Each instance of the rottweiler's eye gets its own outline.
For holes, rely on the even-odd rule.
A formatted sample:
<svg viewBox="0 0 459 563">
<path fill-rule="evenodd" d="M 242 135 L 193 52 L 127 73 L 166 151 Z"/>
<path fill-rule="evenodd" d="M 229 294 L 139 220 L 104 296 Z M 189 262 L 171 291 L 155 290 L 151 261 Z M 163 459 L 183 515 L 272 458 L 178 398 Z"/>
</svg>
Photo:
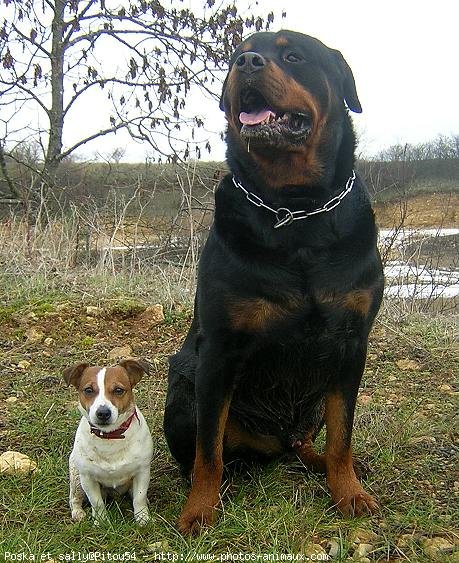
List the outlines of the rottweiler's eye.
<svg viewBox="0 0 459 563">
<path fill-rule="evenodd" d="M 293 52 L 292 52 L 285 54 L 285 60 L 292 63 L 298 62 L 302 60 L 302 57 L 299 55 Z"/>
<path fill-rule="evenodd" d="M 124 388 L 118 387 L 113 390 L 113 394 L 118 396 L 122 396 L 125 392 Z"/>
<path fill-rule="evenodd" d="M 93 388 L 90 386 L 89 386 L 85 388 L 84 387 L 83 391 L 86 396 L 90 396 L 95 393 L 94 392 Z"/>
</svg>

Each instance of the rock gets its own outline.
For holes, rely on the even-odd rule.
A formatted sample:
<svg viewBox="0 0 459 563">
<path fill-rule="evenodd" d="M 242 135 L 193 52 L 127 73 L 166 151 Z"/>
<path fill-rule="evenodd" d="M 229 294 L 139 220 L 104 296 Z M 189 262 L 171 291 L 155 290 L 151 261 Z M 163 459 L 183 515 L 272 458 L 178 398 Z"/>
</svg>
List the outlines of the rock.
<svg viewBox="0 0 459 563">
<path fill-rule="evenodd" d="M 27 340 L 28 343 L 34 343 L 39 342 L 44 339 L 44 334 L 36 329 L 34 328 L 29 328 L 25 333 Z"/>
<path fill-rule="evenodd" d="M 54 339 L 49 337 L 44 340 L 44 345 L 49 347 L 50 346 L 54 343 Z"/>
<path fill-rule="evenodd" d="M 307 557 L 319 555 L 327 555 L 325 549 L 319 544 L 310 544 L 305 548 L 304 553 L 304 555 L 309 556 Z"/>
<path fill-rule="evenodd" d="M 357 401 L 359 404 L 366 405 L 370 404 L 372 400 L 372 396 L 366 394 L 362 394 L 358 396 Z"/>
<path fill-rule="evenodd" d="M 421 544 L 426 554 L 427 555 L 435 559 L 443 556 L 449 554 L 453 553 L 455 547 L 449 541 L 442 537 L 435 537 L 433 538 L 424 538 L 421 540 Z"/>
<path fill-rule="evenodd" d="M 406 358 L 407 359 L 401 359 L 396 362 L 397 367 L 403 371 L 415 371 L 420 369 L 420 365 L 417 361 Z"/>
<path fill-rule="evenodd" d="M 138 319 L 143 321 L 153 326 L 154 326 L 164 321 L 164 310 L 162 304 L 156 304 L 146 308 L 139 316 L 138 314 Z"/>
<path fill-rule="evenodd" d="M 448 392 L 453 391 L 453 388 L 449 385 L 447 384 L 443 384 L 438 387 L 438 388 L 440 391 L 444 391 Z"/>
<path fill-rule="evenodd" d="M 328 542 L 327 546 L 327 550 L 329 557 L 334 558 L 338 558 L 341 554 L 341 547 L 339 538 L 333 538 Z"/>
<path fill-rule="evenodd" d="M 165 552 L 170 551 L 170 547 L 168 542 L 166 541 L 157 541 L 147 546 L 148 551 L 153 552 Z"/>
<path fill-rule="evenodd" d="M 18 362 L 17 366 L 21 369 L 26 370 L 30 367 L 31 363 L 29 361 L 25 360 L 22 360 Z"/>
<path fill-rule="evenodd" d="M 27 474 L 36 470 L 37 464 L 26 455 L 15 451 L 7 451 L 0 455 L 0 474 L 14 475 L 17 474 Z"/>
<path fill-rule="evenodd" d="M 96 317 L 101 315 L 102 311 L 103 310 L 99 307 L 93 306 L 87 306 L 86 309 L 86 314 L 91 317 Z"/>
<path fill-rule="evenodd" d="M 359 544 L 363 543 L 366 544 L 374 543 L 378 538 L 377 534 L 371 530 L 361 528 L 357 528 L 351 532 L 349 539 L 350 543 Z"/>
<path fill-rule="evenodd" d="M 132 356 L 132 354 L 133 350 L 132 350 L 131 346 L 127 345 L 119 347 L 117 347 L 113 348 L 108 354 L 107 356 L 109 360 L 114 360 L 122 358 L 126 358 Z"/>
<path fill-rule="evenodd" d="M 354 556 L 356 556 L 360 558 L 365 557 L 370 553 L 373 551 L 374 547 L 372 544 L 364 543 L 360 543 L 357 547 L 354 553 Z"/>
<path fill-rule="evenodd" d="M 5 402 L 8 403 L 15 403 L 19 400 L 18 399 L 16 396 L 12 396 L 8 398 L 7 398 Z"/>
<path fill-rule="evenodd" d="M 405 548 L 411 545 L 417 538 L 418 537 L 412 534 L 403 534 L 397 539 L 396 544 L 396 546 L 400 548 Z"/>
</svg>

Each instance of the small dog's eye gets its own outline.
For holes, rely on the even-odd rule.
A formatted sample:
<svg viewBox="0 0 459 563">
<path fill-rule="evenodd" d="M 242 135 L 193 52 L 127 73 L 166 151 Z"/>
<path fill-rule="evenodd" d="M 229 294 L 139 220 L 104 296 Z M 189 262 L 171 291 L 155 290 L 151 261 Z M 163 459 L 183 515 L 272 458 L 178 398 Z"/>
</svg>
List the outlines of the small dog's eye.
<svg viewBox="0 0 459 563">
<path fill-rule="evenodd" d="M 85 395 L 89 396 L 93 394 L 94 392 L 93 388 L 91 387 L 86 387 L 85 389 L 84 387 L 84 391 L 83 389 Z"/>
<path fill-rule="evenodd" d="M 285 56 L 285 60 L 293 63 L 298 62 L 302 60 L 301 56 L 295 53 L 291 52 Z"/>
<path fill-rule="evenodd" d="M 122 388 L 118 387 L 113 390 L 113 392 L 114 394 L 120 396 L 124 394 L 125 392 L 126 391 Z"/>
</svg>

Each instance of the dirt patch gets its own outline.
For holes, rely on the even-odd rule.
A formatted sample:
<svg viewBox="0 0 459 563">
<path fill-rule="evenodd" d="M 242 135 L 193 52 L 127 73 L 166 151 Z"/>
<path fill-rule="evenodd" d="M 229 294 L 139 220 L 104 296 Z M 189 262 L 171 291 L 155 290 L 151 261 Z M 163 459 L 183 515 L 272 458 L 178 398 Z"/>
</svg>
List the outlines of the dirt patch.
<svg viewBox="0 0 459 563">
<path fill-rule="evenodd" d="M 391 228 L 401 223 L 402 217 L 405 226 L 410 227 L 457 227 L 459 220 L 459 193 L 447 193 L 437 194 L 425 194 L 416 196 L 404 201 L 396 200 L 374 204 L 375 215 L 378 226 L 382 228 Z"/>
</svg>

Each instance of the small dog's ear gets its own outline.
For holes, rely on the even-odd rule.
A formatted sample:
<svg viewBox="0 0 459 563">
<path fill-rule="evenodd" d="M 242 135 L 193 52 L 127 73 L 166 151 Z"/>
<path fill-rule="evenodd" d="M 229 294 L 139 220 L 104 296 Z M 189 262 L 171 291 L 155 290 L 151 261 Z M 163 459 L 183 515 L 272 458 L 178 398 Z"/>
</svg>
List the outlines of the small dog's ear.
<svg viewBox="0 0 459 563">
<path fill-rule="evenodd" d="M 72 366 L 65 369 L 63 373 L 64 380 L 68 385 L 72 385 L 78 388 L 82 375 L 84 371 L 90 365 L 87 363 L 77 363 Z"/>
<path fill-rule="evenodd" d="M 133 388 L 141 379 L 143 374 L 149 374 L 149 364 L 145 360 L 139 359 L 126 359 L 119 362 L 119 365 L 124 368 L 127 372 L 132 386 Z"/>
</svg>

